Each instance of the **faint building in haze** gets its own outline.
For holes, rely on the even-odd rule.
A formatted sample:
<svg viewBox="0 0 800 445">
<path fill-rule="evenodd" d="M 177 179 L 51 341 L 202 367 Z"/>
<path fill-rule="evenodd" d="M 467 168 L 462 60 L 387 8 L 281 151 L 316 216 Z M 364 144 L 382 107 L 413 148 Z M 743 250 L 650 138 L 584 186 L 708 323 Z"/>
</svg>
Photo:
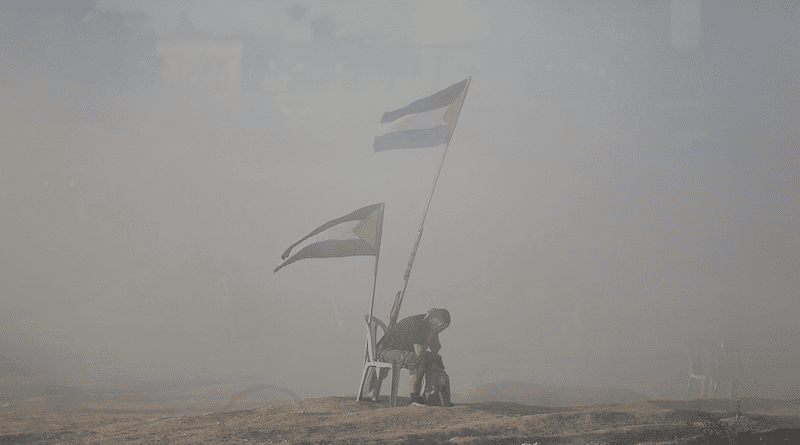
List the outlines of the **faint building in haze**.
<svg viewBox="0 0 800 445">
<path fill-rule="evenodd" d="M 242 59 L 244 52 L 243 41 L 236 39 L 217 39 L 207 32 L 195 27 L 184 12 L 181 16 L 176 27 L 167 40 L 157 41 L 156 52 L 163 60 L 162 83 L 166 87 L 200 92 L 205 91 L 218 98 L 226 97 L 241 90 L 242 82 Z"/>
<path fill-rule="evenodd" d="M 165 86 L 184 88 L 195 90 L 207 91 L 216 95 L 228 95 L 241 90 L 241 62 L 243 54 L 243 45 L 241 41 L 210 40 L 181 40 L 177 41 L 158 41 L 157 46 L 157 54 L 162 57 L 164 62 L 162 74 L 162 81 Z"/>
</svg>

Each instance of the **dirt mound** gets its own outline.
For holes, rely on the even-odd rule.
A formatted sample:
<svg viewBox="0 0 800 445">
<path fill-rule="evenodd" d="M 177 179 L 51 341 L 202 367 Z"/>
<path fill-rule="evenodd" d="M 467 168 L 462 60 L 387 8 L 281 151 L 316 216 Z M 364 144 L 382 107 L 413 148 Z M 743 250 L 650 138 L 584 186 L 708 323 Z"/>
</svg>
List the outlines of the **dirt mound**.
<svg viewBox="0 0 800 445">
<path fill-rule="evenodd" d="M 454 391 L 453 400 L 464 403 L 490 400 L 494 401 L 519 403 L 527 405 L 558 406 L 582 405 L 597 403 L 617 403 L 647 400 L 646 396 L 622 387 L 604 386 L 569 385 L 556 385 L 538 384 L 506 380 L 471 384 Z"/>
<path fill-rule="evenodd" d="M 38 411 L 22 410 L 15 405 L 0 408 L 0 443 L 48 444 L 53 443 L 242 443 L 471 443 L 545 444 L 624 443 L 702 443 L 739 438 L 739 443 L 767 443 L 771 440 L 800 437 L 800 420 L 797 403 L 760 401 L 748 401 L 740 412 L 733 401 L 706 401 L 700 402 L 655 401 L 563 407 L 534 406 L 508 402 L 461 403 L 449 408 L 410 406 L 408 398 L 400 398 L 400 407 L 389 408 L 388 403 L 358 402 L 348 397 L 325 397 L 293 401 L 278 405 L 265 405 L 243 410 L 225 410 L 179 415 L 153 412 L 74 409 L 69 407 L 42 409 Z"/>
</svg>

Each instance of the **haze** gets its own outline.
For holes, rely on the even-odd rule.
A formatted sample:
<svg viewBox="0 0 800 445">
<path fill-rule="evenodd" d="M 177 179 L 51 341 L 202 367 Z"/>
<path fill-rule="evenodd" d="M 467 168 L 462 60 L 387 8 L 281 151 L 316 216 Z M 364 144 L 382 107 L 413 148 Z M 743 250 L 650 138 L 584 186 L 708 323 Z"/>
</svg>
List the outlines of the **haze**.
<svg viewBox="0 0 800 445">
<path fill-rule="evenodd" d="M 426 149 L 372 153 L 372 141 L 381 115 L 472 76 L 471 85 L 434 194 L 400 316 L 447 307 L 454 320 L 441 337 L 444 362 L 454 387 L 495 380 L 625 386 L 650 398 L 684 398 L 688 370 L 683 342 L 688 338 L 739 335 L 747 375 L 756 379 L 759 397 L 797 397 L 800 321 L 800 119 L 798 3 L 679 0 L 656 2 L 350 2 L 275 1 L 181 2 L 89 0 L 72 2 L 3 2 L 0 8 L 0 381 L 8 392 L 29 384 L 128 390 L 171 382 L 220 383 L 246 377 L 303 394 L 355 394 L 363 361 L 364 315 L 370 309 L 373 257 L 304 260 L 272 273 L 284 250 L 323 223 L 370 204 L 386 202 L 374 314 L 388 321 L 442 153 Z M 213 46 L 237 67 L 221 73 L 206 56 Z"/>
</svg>

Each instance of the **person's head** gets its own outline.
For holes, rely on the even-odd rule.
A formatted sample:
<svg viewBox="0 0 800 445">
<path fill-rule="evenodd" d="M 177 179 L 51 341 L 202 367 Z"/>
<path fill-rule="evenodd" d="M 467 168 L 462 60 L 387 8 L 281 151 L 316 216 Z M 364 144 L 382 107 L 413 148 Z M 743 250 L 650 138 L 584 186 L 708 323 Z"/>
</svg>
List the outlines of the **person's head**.
<svg viewBox="0 0 800 445">
<path fill-rule="evenodd" d="M 450 322 L 450 313 L 445 309 L 433 308 L 426 314 L 425 321 L 430 325 L 433 330 L 437 332 L 441 332 L 449 326 Z"/>
</svg>

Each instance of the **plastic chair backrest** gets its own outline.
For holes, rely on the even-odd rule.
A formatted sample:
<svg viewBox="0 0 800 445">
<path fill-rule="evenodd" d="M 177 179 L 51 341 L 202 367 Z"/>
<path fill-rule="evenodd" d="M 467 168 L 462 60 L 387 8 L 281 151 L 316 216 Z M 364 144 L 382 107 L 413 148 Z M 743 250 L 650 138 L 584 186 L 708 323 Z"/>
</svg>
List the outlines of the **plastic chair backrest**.
<svg viewBox="0 0 800 445">
<path fill-rule="evenodd" d="M 380 326 L 383 330 L 385 335 L 387 331 L 387 326 L 380 320 L 376 317 L 372 315 L 372 323 L 370 323 L 368 313 L 364 317 L 367 326 L 368 350 L 368 357 L 370 361 L 377 361 L 376 345 L 377 343 L 377 327 Z"/>
</svg>

